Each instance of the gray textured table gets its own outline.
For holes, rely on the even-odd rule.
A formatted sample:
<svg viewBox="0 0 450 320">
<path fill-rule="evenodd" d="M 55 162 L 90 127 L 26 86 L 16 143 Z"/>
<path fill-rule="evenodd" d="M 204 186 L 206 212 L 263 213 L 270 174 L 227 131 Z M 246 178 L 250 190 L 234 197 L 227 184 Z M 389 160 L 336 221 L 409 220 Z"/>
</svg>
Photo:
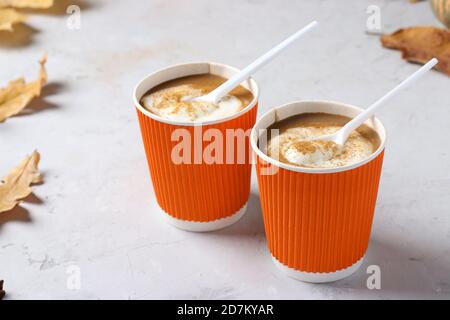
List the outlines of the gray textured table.
<svg viewBox="0 0 450 320">
<path fill-rule="evenodd" d="M 51 13 L 31 15 L 27 27 L 20 27 L 14 41 L 10 35 L 0 34 L 0 80 L 2 85 L 18 75 L 36 76 L 38 56 L 46 49 L 49 53 L 48 69 L 50 80 L 43 98 L 33 102 L 34 114 L 12 118 L 0 125 L 0 172 L 4 174 L 35 147 L 42 153 L 41 168 L 45 175 L 45 183 L 35 188 L 35 196 L 10 213 L 0 216 L 0 278 L 4 279 L 9 298 L 139 299 L 156 298 L 388 298 L 450 298 L 450 155 L 448 147 L 450 105 L 449 78 L 435 71 L 396 99 L 379 115 L 387 127 L 389 138 L 371 242 L 366 259 L 360 271 L 348 278 L 331 284 L 313 285 L 289 279 L 274 268 L 266 247 L 256 182 L 253 178 L 249 211 L 240 222 L 224 230 L 208 234 L 187 233 L 166 225 L 159 215 L 149 178 L 135 112 L 131 106 L 131 91 L 136 82 L 147 73 L 170 64 L 198 60 L 212 60 L 241 67 L 292 32 L 315 18 L 323 24 L 254 77 L 261 86 L 260 115 L 272 106 L 298 99 L 328 99 L 366 106 L 418 67 L 401 61 L 398 52 L 382 49 L 378 37 L 365 34 L 368 4 L 380 6 L 383 29 L 388 32 L 409 25 L 438 25 L 427 3 L 412 5 L 405 1 L 374 0 L 370 1 L 269 1 L 259 0 L 237 1 L 60 1 L 63 5 L 78 4 L 81 8 L 81 30 L 68 30 L 64 6 Z M 381 290 L 368 290 L 366 267 L 377 264 L 381 269 Z M 71 276 L 80 271 L 81 288 L 72 291 Z"/>
</svg>

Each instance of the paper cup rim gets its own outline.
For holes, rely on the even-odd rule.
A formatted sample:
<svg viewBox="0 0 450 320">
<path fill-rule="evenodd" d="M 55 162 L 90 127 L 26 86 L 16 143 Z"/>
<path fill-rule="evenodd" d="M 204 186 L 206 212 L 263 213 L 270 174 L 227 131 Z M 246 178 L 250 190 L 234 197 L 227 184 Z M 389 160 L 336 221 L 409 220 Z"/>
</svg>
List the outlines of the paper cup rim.
<svg viewBox="0 0 450 320">
<path fill-rule="evenodd" d="M 374 159 L 385 149 L 386 139 L 386 131 L 384 126 L 380 120 L 376 117 L 371 118 L 378 125 L 378 129 L 381 130 L 382 136 L 376 129 L 381 141 L 380 145 L 375 152 L 365 159 L 349 165 L 330 168 L 308 168 L 287 164 L 272 158 L 265 154 L 258 146 L 258 140 L 259 138 L 257 130 L 267 128 L 259 128 L 261 122 L 267 118 L 273 112 L 277 113 L 280 110 L 286 108 L 290 108 L 299 104 L 332 104 L 341 107 L 351 109 L 359 113 L 363 111 L 363 109 L 350 104 L 328 100 L 300 100 L 296 101 L 293 101 L 271 109 L 260 117 L 256 122 L 250 134 L 250 140 L 251 146 L 256 155 L 265 161 L 286 170 L 304 173 L 321 174 L 341 172 L 351 170 L 364 165 Z M 305 112 L 299 112 L 298 114 L 307 113 Z"/>
<path fill-rule="evenodd" d="M 200 126 L 211 125 L 225 122 L 237 118 L 251 110 L 257 103 L 259 99 L 259 87 L 256 81 L 251 76 L 246 80 L 251 86 L 251 88 L 246 88 L 252 93 L 253 97 L 252 101 L 244 108 L 240 111 L 230 116 L 218 119 L 201 122 L 193 122 L 177 121 L 164 118 L 157 115 L 144 108 L 139 102 L 143 95 L 138 98 L 138 92 L 144 84 L 152 78 L 160 74 L 177 69 L 187 68 L 190 66 L 198 66 L 202 65 L 207 66 L 211 71 L 211 67 L 216 67 L 221 68 L 225 71 L 230 71 L 233 73 L 239 73 L 239 69 L 225 64 L 214 62 L 201 61 L 197 62 L 192 62 L 176 64 L 161 68 L 149 74 L 141 79 L 133 89 L 133 101 L 135 108 L 136 108 L 145 115 L 159 122 L 179 126 Z M 154 87 L 165 82 L 176 79 L 180 77 L 198 74 L 204 74 L 202 73 L 191 73 L 189 74 L 171 77 L 160 82 L 144 90 L 144 94 Z M 221 74 L 217 74 L 222 76 Z"/>
</svg>

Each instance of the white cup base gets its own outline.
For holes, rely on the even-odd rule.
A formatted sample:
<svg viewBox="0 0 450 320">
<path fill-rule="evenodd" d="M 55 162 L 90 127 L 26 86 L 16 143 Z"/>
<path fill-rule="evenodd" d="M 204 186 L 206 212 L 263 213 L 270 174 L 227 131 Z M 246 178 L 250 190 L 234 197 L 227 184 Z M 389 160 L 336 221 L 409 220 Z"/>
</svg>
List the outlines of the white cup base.
<svg viewBox="0 0 450 320">
<path fill-rule="evenodd" d="M 193 232 L 204 232 L 215 231 L 229 226 L 235 223 L 242 218 L 246 211 L 248 202 L 246 202 L 241 209 L 236 212 L 230 216 L 212 221 L 208 222 L 188 221 L 175 218 L 166 213 L 165 211 L 160 208 L 163 212 L 162 214 L 165 220 L 170 224 L 181 230 Z"/>
<path fill-rule="evenodd" d="M 294 269 L 287 266 L 278 261 L 275 257 L 272 256 L 272 259 L 278 269 L 279 269 L 288 276 L 297 280 L 305 282 L 316 283 L 323 283 L 336 281 L 345 278 L 349 276 L 358 270 L 362 263 L 364 259 L 365 255 L 352 265 L 344 269 L 339 270 L 334 272 L 324 273 L 305 272 Z"/>
</svg>

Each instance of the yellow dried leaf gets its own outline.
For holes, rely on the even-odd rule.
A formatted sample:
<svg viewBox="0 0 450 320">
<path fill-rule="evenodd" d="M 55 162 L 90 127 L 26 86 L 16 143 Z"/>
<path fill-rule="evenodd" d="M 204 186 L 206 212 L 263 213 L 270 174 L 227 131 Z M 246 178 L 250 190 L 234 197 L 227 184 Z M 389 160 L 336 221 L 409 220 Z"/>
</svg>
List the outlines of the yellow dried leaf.
<svg viewBox="0 0 450 320">
<path fill-rule="evenodd" d="M 52 7 L 54 3 L 54 1 L 52 0 L 0 0 L 0 8 L 3 7 L 27 8 L 39 9 L 43 8 L 43 9 Z"/>
<path fill-rule="evenodd" d="M 45 68 L 45 64 L 47 59 L 47 54 L 44 54 L 40 61 L 40 71 L 38 79 L 27 84 L 23 78 L 17 79 L 8 83 L 7 87 L 2 89 L 0 87 L 0 122 L 2 122 L 6 119 L 21 112 L 30 102 L 34 97 L 38 97 L 40 95 L 42 87 L 47 83 L 47 73 Z"/>
<path fill-rule="evenodd" d="M 13 31 L 13 24 L 24 22 L 26 18 L 25 16 L 17 12 L 16 10 L 12 9 L 0 9 L 0 31 Z"/>
<path fill-rule="evenodd" d="M 32 192 L 31 185 L 33 184 L 42 182 L 42 178 L 38 170 L 38 166 L 40 159 L 40 154 L 36 151 L 34 151 L 31 156 L 26 158 L 4 178 L 0 185 L 0 213 L 8 211 L 14 208 L 18 204 L 20 200 L 28 196 Z"/>
</svg>

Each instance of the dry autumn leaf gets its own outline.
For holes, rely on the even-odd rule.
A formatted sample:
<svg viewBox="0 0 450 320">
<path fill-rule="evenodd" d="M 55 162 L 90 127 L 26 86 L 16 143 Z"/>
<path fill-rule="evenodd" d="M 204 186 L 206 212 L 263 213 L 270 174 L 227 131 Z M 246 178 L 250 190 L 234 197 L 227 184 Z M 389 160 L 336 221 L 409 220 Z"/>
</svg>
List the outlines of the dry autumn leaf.
<svg viewBox="0 0 450 320">
<path fill-rule="evenodd" d="M 0 213 L 8 211 L 14 208 L 18 204 L 20 200 L 28 196 L 32 192 L 31 185 L 42 182 L 42 178 L 38 170 L 38 166 L 40 159 L 40 155 L 36 150 L 31 155 L 26 158 L 4 178 L 0 185 Z"/>
<path fill-rule="evenodd" d="M 438 59 L 439 63 L 435 68 L 439 70 L 449 75 L 450 75 L 450 31 L 433 27 L 412 27 L 410 28 L 401 29 L 389 35 L 383 35 L 381 38 L 381 42 L 384 47 L 394 49 L 401 50 L 403 59 L 409 61 L 423 64 L 434 57 Z"/>
<path fill-rule="evenodd" d="M 39 96 L 42 88 L 47 83 L 47 73 L 45 67 L 47 57 L 46 53 L 39 62 L 40 64 L 40 70 L 38 79 L 32 82 L 28 83 L 25 82 L 24 78 L 20 78 L 13 81 L 9 82 L 6 88 L 0 88 L 0 122 L 2 122 L 6 119 L 21 112 L 30 102 L 34 98 Z"/>
<path fill-rule="evenodd" d="M 16 10 L 12 9 L 0 9 L 0 31 L 13 31 L 13 24 L 24 22 L 26 18 L 25 16 L 17 12 Z"/>
<path fill-rule="evenodd" d="M 0 301 L 5 295 L 5 290 L 4 292 L 3 287 L 4 281 L 2 280 L 0 280 Z"/>
<path fill-rule="evenodd" d="M 27 8 L 39 9 L 41 8 L 46 9 L 44 8 L 49 8 L 53 5 L 54 1 L 55 0 L 0 0 L 0 8 L 3 7 Z"/>
</svg>

